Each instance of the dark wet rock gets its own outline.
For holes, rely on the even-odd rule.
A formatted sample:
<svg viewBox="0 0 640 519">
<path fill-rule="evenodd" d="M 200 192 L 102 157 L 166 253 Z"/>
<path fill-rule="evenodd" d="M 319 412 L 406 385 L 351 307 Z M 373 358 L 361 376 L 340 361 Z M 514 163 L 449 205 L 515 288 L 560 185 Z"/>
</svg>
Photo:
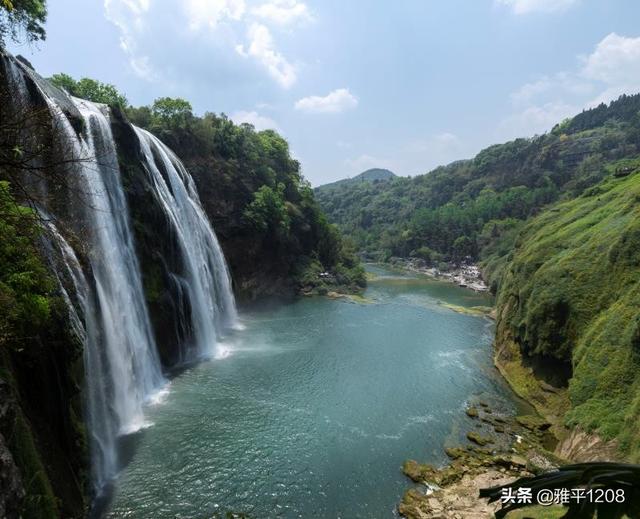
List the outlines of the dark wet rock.
<svg viewBox="0 0 640 519">
<path fill-rule="evenodd" d="M 467 417 L 468 416 L 472 418 L 477 418 L 479 415 L 478 411 L 476 407 L 470 407 L 465 410 Z"/>
<path fill-rule="evenodd" d="M 19 517 L 20 505 L 25 493 L 20 472 L 16 465 L 11 452 L 5 440 L 4 436 L 0 432 L 0 517 L 10 519 Z M 9 419 L 10 406 L 13 402 L 8 385 L 0 378 L 0 423 Z"/>
</svg>

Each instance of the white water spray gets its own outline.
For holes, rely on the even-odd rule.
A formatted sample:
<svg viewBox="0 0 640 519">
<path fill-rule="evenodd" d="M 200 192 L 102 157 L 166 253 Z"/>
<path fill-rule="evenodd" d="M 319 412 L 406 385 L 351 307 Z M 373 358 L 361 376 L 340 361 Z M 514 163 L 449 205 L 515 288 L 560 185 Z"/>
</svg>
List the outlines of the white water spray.
<svg viewBox="0 0 640 519">
<path fill-rule="evenodd" d="M 225 330 L 237 325 L 237 313 L 231 287 L 230 276 L 218 241 L 202 209 L 192 178 L 174 153 L 152 134 L 139 128 L 135 128 L 146 160 L 143 164 L 149 174 L 165 213 L 175 232 L 184 264 L 184 272 L 178 274 L 180 284 L 191 305 L 191 323 L 197 355 L 201 357 L 223 357 L 224 353 L 219 346 L 219 341 Z"/>
<path fill-rule="evenodd" d="M 140 266 L 135 251 L 129 213 L 118 163 L 118 156 L 106 106 L 71 98 L 83 119 L 83 131 L 76 131 L 67 117 L 33 73 L 10 58 L 7 62 L 11 83 L 22 104 L 29 102 L 30 96 L 25 77 L 30 75 L 49 107 L 55 130 L 66 148 L 71 145 L 72 161 L 81 204 L 68 200 L 74 215 L 80 214 L 80 237 L 90 266 L 83 268 L 74 250 L 52 222 L 47 227 L 64 266 L 57 274 L 63 297 L 69 306 L 71 326 L 84 345 L 86 419 L 91 451 L 93 484 L 98 495 L 122 467 L 118 455 L 118 437 L 147 426 L 143 412 L 145 404 L 157 402 L 166 388 L 142 287 Z M 179 297 L 188 301 L 189 314 L 174 316 L 189 329 L 194 343 L 188 351 L 196 353 L 189 360 L 223 354 L 218 345 L 226 330 L 236 326 L 237 314 L 228 270 L 220 246 L 201 206 L 192 178 L 172 151 L 146 131 L 135 128 L 144 157 L 142 162 L 154 189 L 154 195 L 173 230 L 180 250 L 182 271 L 168 274 L 180 289 Z M 68 292 L 63 279 L 69 281 L 74 294 Z"/>
</svg>

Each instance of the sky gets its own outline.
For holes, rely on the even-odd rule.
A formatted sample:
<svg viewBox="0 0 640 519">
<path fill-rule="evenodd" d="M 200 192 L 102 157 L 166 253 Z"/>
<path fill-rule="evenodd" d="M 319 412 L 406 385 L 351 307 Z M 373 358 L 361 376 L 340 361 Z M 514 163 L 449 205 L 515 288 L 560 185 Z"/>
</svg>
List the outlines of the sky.
<svg viewBox="0 0 640 519">
<path fill-rule="evenodd" d="M 404 176 L 426 173 L 440 164 L 471 157 L 488 145 L 547 132 L 554 124 L 588 107 L 640 90 L 640 1 L 631 0 L 84 0 L 48 0 L 47 40 L 36 45 L 9 45 L 11 52 L 26 56 L 43 77 L 63 71 L 76 78 L 89 77 L 113 84 L 135 105 L 151 104 L 156 97 L 183 97 L 191 102 L 195 113 L 224 113 L 237 122 L 250 122 L 258 129 L 274 128 L 289 141 L 293 156 L 301 162 L 304 175 L 314 186 L 351 176 L 371 167 L 384 167 Z"/>
</svg>

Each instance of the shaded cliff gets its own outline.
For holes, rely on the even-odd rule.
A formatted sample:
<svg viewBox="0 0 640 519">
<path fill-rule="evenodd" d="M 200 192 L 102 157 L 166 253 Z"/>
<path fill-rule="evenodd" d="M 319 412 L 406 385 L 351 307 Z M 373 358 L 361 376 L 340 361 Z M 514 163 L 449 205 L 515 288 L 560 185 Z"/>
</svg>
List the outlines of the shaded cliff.
<svg viewBox="0 0 640 519">
<path fill-rule="evenodd" d="M 0 53 L 0 236 L 0 396 L 0 515 L 4 517 L 82 517 L 88 505 L 88 454 L 86 433 L 83 420 L 84 404 L 82 393 L 84 378 L 82 344 L 74 332 L 68 309 L 53 271 L 56 259 L 42 221 L 33 209 L 22 206 L 26 191 L 33 192 L 38 199 L 54 197 L 42 189 L 41 174 L 47 172 L 53 177 L 64 168 L 51 149 L 53 145 L 52 122 L 45 103 L 33 81 L 29 82 L 26 92 L 17 93 L 8 81 L 10 58 Z"/>
<path fill-rule="evenodd" d="M 82 345 L 73 332 L 67 308 L 45 263 L 46 243 L 37 237 L 41 234 L 34 212 L 16 206 L 5 182 L 0 182 L 0 227 L 3 239 L 0 248 L 0 477 L 0 509 L 3 517 L 81 517 L 86 507 L 87 469 L 88 458 L 83 420 L 83 404 L 81 390 L 83 384 Z"/>
<path fill-rule="evenodd" d="M 155 116 L 149 107 L 127 108 L 127 114 L 135 124 L 148 129 L 164 141 L 181 159 L 194 178 L 205 210 L 215 228 L 231 271 L 236 295 L 242 299 L 254 299 L 263 295 L 291 295 L 301 292 L 336 290 L 346 292 L 360 291 L 365 285 L 364 272 L 349 243 L 345 242 L 336 228 L 328 222 L 315 200 L 313 191 L 302 175 L 300 164 L 291 157 L 287 141 L 273 131 L 257 131 L 249 124 L 236 125 L 225 116 L 208 113 L 201 117 L 194 116 L 189 110 L 172 119 Z"/>
</svg>

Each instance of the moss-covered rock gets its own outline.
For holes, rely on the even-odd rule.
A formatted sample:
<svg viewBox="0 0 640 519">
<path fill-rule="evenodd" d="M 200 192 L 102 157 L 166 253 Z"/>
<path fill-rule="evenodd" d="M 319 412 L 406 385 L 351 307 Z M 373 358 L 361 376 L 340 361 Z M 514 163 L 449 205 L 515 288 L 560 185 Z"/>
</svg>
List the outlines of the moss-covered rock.
<svg viewBox="0 0 640 519">
<path fill-rule="evenodd" d="M 445 448 L 445 452 L 449 458 L 453 459 L 457 459 L 462 457 L 466 455 L 467 453 L 466 449 L 465 449 L 461 447 L 452 447 L 448 448 Z"/>
<path fill-rule="evenodd" d="M 534 431 L 544 431 L 550 428 L 552 424 L 544 419 L 538 416 L 532 415 L 522 415 L 515 418 L 516 422 L 527 429 Z"/>
<path fill-rule="evenodd" d="M 435 468 L 433 466 L 425 464 L 420 464 L 416 461 L 411 459 L 405 461 L 402 468 L 403 473 L 413 481 L 417 483 L 422 483 L 426 481 L 428 477 L 435 472 Z"/>
<path fill-rule="evenodd" d="M 0 449 L 0 456 L 7 461 L 0 465 L 10 471 L 9 475 L 3 473 L 0 479 L 9 478 L 0 493 L 0 507 L 8 517 L 40 518 L 60 517 L 82 517 L 86 512 L 88 487 L 86 476 L 88 462 L 84 426 L 78 417 L 82 416 L 81 388 L 83 383 L 82 346 L 72 331 L 66 306 L 58 295 L 56 286 L 47 269 L 44 252 L 39 246 L 39 227 L 31 212 L 16 205 L 6 183 L 0 181 L 0 233 L 2 237 L 0 248 L 0 435 L 4 449 Z"/>
<path fill-rule="evenodd" d="M 469 431 L 466 435 L 467 439 L 472 442 L 480 446 L 483 446 L 493 442 L 493 439 L 487 436 L 484 436 L 479 433 L 475 431 Z"/>
</svg>

